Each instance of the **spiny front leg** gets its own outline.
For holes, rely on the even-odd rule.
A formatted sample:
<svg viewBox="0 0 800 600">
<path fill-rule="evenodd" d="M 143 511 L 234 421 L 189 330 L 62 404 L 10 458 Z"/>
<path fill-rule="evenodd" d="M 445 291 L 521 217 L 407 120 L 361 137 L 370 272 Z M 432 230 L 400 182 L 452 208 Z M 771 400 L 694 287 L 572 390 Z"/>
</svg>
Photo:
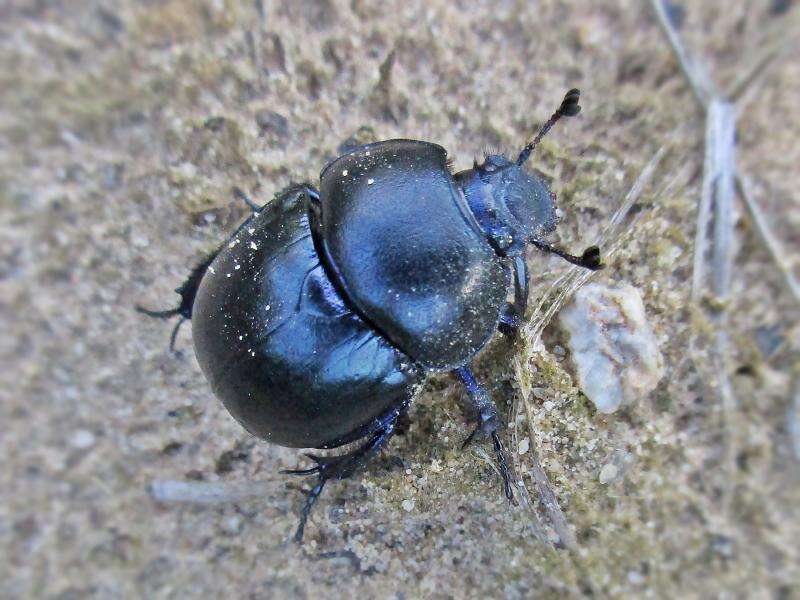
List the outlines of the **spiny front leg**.
<svg viewBox="0 0 800 600">
<path fill-rule="evenodd" d="M 513 473 L 509 463 L 508 457 L 498 434 L 499 420 L 496 407 L 487 391 L 477 381 L 469 367 L 465 366 L 453 371 L 454 375 L 464 384 L 466 390 L 470 408 L 474 411 L 478 425 L 463 443 L 464 449 L 478 436 L 492 439 L 499 470 L 503 480 L 504 493 L 509 501 L 514 502 L 513 488 L 512 483 Z"/>
<path fill-rule="evenodd" d="M 522 324 L 527 306 L 529 292 L 528 277 L 528 268 L 524 256 L 514 256 L 511 271 L 514 287 L 514 299 L 513 303 L 508 303 L 501 313 L 498 328 L 501 333 L 506 336 L 513 339 L 517 334 Z"/>
</svg>

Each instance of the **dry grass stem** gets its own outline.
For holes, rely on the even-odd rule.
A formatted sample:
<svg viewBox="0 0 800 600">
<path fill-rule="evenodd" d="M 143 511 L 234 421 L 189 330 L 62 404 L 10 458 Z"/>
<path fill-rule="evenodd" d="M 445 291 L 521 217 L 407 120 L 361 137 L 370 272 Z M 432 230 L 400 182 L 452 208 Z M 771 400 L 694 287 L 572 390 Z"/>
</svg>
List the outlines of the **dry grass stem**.
<svg viewBox="0 0 800 600">
<path fill-rule="evenodd" d="M 149 492 L 155 501 L 169 503 L 212 504 L 228 503 L 252 499 L 270 497 L 270 502 L 277 501 L 285 489 L 282 484 L 274 482 L 258 482 L 248 481 L 240 483 L 230 482 L 210 482 L 167 480 L 154 480 L 149 487 Z"/>
<path fill-rule="evenodd" d="M 701 106 L 706 107 L 712 98 L 717 96 L 716 88 L 706 73 L 703 66 L 695 62 L 685 49 L 677 33 L 674 28 L 661 0 L 650 0 L 651 5 L 660 26 L 667 39 L 694 94 Z"/>
<path fill-rule="evenodd" d="M 516 473 L 527 473 L 532 477 L 538 496 L 541 500 L 549 520 L 564 546 L 573 550 L 577 548 L 577 543 L 546 474 L 541 464 L 536 446 L 533 425 L 535 418 L 533 405 L 530 399 L 531 389 L 526 366 L 518 355 L 515 359 L 515 377 L 520 387 L 520 394 L 513 406 L 512 413 L 515 422 L 524 409 L 531 444 L 528 469 L 523 469 L 518 452 L 512 452 L 512 461 Z M 532 317 L 520 333 L 525 348 L 532 354 L 541 351 L 541 334 L 554 316 L 575 291 L 588 281 L 593 272 L 571 265 L 565 274 L 559 277 L 541 297 Z M 637 178 L 597 241 L 598 245 L 609 243 L 606 257 L 612 256 L 619 246 L 619 236 L 632 208 L 652 179 L 665 153 L 665 147 L 661 147 L 653 156 Z M 529 494 L 524 482 L 521 478 L 517 486 L 521 495 L 526 501 L 526 507 L 530 507 Z M 516 427 L 512 434 L 512 447 L 517 448 L 519 435 Z M 546 311 L 543 306 L 549 301 Z"/>
<path fill-rule="evenodd" d="M 773 233 L 764 216 L 764 212 L 756 200 L 754 195 L 752 183 L 746 175 L 738 174 L 736 179 L 738 189 L 758 234 L 780 271 L 787 288 L 795 299 L 800 303 L 800 284 L 793 274 L 792 265 L 787 261 L 788 253 L 784 251 L 778 239 Z"/>
</svg>

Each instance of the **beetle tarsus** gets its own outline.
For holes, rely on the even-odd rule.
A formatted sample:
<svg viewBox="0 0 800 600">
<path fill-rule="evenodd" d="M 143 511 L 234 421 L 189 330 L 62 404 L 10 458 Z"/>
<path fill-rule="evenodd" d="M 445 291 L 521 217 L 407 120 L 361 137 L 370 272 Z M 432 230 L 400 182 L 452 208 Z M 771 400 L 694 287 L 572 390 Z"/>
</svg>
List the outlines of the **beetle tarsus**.
<svg viewBox="0 0 800 600">
<path fill-rule="evenodd" d="M 503 490 L 506 497 L 510 502 L 514 503 L 514 498 L 512 482 L 513 474 L 504 448 L 498 435 L 499 421 L 496 407 L 488 393 L 477 381 L 469 368 L 465 366 L 455 370 L 454 374 L 459 378 L 466 388 L 468 399 L 468 408 L 476 414 L 478 423 L 476 427 L 464 442 L 462 449 L 466 447 L 478 437 L 492 438 L 498 469 L 503 481 Z"/>
<path fill-rule="evenodd" d="M 493 444 L 497 460 L 500 473 L 503 480 L 503 485 L 505 496 L 511 503 L 515 503 L 511 478 L 511 470 L 506 452 L 500 440 L 498 433 L 495 430 L 492 435 Z"/>
<path fill-rule="evenodd" d="M 400 406 L 391 410 L 382 420 L 383 425 L 371 435 L 368 441 L 348 454 L 324 457 L 311 454 L 305 455 L 317 464 L 313 467 L 306 469 L 283 470 L 279 473 L 299 476 L 314 475 L 318 477 L 317 483 L 307 494 L 306 502 L 302 510 L 298 527 L 293 539 L 298 543 L 302 542 L 305 528 L 309 515 L 327 481 L 344 479 L 353 475 L 381 450 L 395 432 L 395 428 L 398 418 L 407 410 L 408 401 Z"/>
<path fill-rule="evenodd" d="M 482 430 L 479 424 L 468 436 L 464 441 L 461 446 L 461 450 L 464 450 L 472 444 L 476 437 L 480 434 Z"/>
<path fill-rule="evenodd" d="M 174 327 L 172 332 L 170 336 L 169 349 L 173 353 L 175 350 L 175 345 L 177 337 L 179 330 L 183 324 L 188 319 L 182 316 L 179 320 Z"/>
<path fill-rule="evenodd" d="M 259 213 L 263 210 L 263 206 L 261 206 L 254 202 L 242 189 L 235 185 L 232 189 L 233 195 L 239 200 L 244 202 L 250 209 L 254 213 Z"/>
<path fill-rule="evenodd" d="M 514 304 L 508 303 L 505 308 L 501 313 L 498 325 L 498 329 L 500 333 L 512 340 L 517 336 L 521 323 L 521 318 Z"/>
<path fill-rule="evenodd" d="M 303 537 L 306 524 L 311 511 L 314 505 L 318 499 L 323 489 L 327 479 L 320 478 L 319 482 L 308 492 L 305 504 L 303 508 L 298 526 L 294 536 L 294 541 L 298 544 L 302 542 Z"/>
</svg>

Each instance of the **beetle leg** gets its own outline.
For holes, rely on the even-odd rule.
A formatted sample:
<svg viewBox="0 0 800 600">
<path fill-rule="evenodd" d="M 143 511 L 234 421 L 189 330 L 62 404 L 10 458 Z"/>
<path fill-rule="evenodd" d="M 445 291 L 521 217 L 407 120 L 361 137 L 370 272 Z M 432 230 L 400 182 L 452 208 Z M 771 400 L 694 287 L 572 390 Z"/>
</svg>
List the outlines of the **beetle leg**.
<svg viewBox="0 0 800 600">
<path fill-rule="evenodd" d="M 307 519 L 325 484 L 329 480 L 340 480 L 352 476 L 372 458 L 377 455 L 393 434 L 399 417 L 407 410 L 410 401 L 406 401 L 401 405 L 393 409 L 381 418 L 381 426 L 372 433 L 368 441 L 351 452 L 343 455 L 323 457 L 311 454 L 306 455 L 317 464 L 309 469 L 287 470 L 281 470 L 282 474 L 303 476 L 317 474 L 317 484 L 308 492 L 305 504 L 302 510 L 299 524 L 294 537 L 295 542 L 301 543 Z"/>
<path fill-rule="evenodd" d="M 501 313 L 498 328 L 500 332 L 510 338 L 515 337 L 523 319 L 528 300 L 528 268 L 524 256 L 515 256 L 513 260 L 512 271 L 514 287 L 514 299 L 513 303 L 508 303 Z"/>
<path fill-rule="evenodd" d="M 151 310 L 136 304 L 135 309 L 141 313 L 154 318 L 163 319 L 168 319 L 174 316 L 180 316 L 181 318 L 173 329 L 170 338 L 169 350 L 174 351 L 175 342 L 179 329 L 184 322 L 191 319 L 194 301 L 201 281 L 210 265 L 225 245 L 229 243 L 242 229 L 250 224 L 252 219 L 262 211 L 263 207 L 256 204 L 239 187 L 233 187 L 233 194 L 238 198 L 244 201 L 254 213 L 240 224 L 228 240 L 207 256 L 193 268 L 185 282 L 174 291 L 181 296 L 179 305 L 171 309 L 161 310 Z M 284 191 L 280 195 L 293 188 L 297 193 L 303 193 L 313 202 L 319 203 L 319 192 L 308 184 L 297 184 Z"/>
<path fill-rule="evenodd" d="M 154 318 L 167 319 L 177 315 L 181 317 L 174 328 L 170 337 L 170 351 L 174 350 L 175 342 L 179 328 L 185 321 L 191 319 L 193 305 L 199 285 L 209 266 L 219 252 L 218 248 L 206 257 L 196 266 L 192 270 L 184 283 L 174 290 L 181 298 L 179 304 L 174 308 L 166 310 L 151 310 L 136 304 L 135 309 L 141 313 Z"/>
<path fill-rule="evenodd" d="M 293 184 L 279 193 L 278 196 L 282 196 L 291 191 L 304 193 L 313 203 L 319 203 L 320 198 L 319 193 L 314 187 L 308 184 Z M 253 201 L 239 186 L 233 186 L 232 191 L 237 199 L 242 201 L 249 207 L 253 214 L 258 214 L 264 209 L 265 205 L 260 205 Z"/>
<path fill-rule="evenodd" d="M 465 386 L 469 402 L 469 407 L 477 414 L 477 426 L 464 442 L 462 448 L 466 447 L 477 437 L 491 437 L 501 476 L 503 480 L 503 487 L 505 495 L 509 501 L 514 502 L 512 479 L 513 475 L 507 455 L 498 435 L 499 419 L 496 406 L 486 390 L 478 383 L 469 367 L 465 366 L 452 371 Z"/>
<path fill-rule="evenodd" d="M 252 200 L 242 189 L 235 185 L 232 189 L 233 195 L 238 199 L 244 202 L 250 209 L 254 214 L 260 213 L 263 209 L 263 206 L 259 205 Z"/>
</svg>

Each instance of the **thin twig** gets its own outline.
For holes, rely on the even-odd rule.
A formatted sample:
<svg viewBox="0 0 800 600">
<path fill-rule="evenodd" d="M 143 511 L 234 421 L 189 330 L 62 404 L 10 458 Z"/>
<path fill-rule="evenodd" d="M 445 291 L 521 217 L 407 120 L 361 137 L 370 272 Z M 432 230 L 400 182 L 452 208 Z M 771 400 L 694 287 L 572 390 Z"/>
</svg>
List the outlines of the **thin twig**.
<svg viewBox="0 0 800 600">
<path fill-rule="evenodd" d="M 706 118 L 706 133 L 703 178 L 696 222 L 692 277 L 691 296 L 692 300 L 695 305 L 699 304 L 704 286 L 704 274 L 707 251 L 708 235 L 712 216 L 713 194 L 713 141 L 715 134 L 712 126 L 716 123 Z"/>
<path fill-rule="evenodd" d="M 266 28 L 266 12 L 263 0 L 255 0 L 254 3 L 258 18 L 254 28 L 246 32 L 251 45 L 251 58 L 255 72 L 259 89 L 264 93 L 266 90 L 266 86 L 265 75 L 263 66 L 262 51 L 264 43 L 264 32 Z"/>
<path fill-rule="evenodd" d="M 567 548 L 576 549 L 577 543 L 540 461 L 533 433 L 534 414 L 530 399 L 530 391 L 523 363 L 518 356 L 515 360 L 515 376 L 520 388 L 520 394 L 515 403 L 512 411 L 515 421 L 521 410 L 520 405 L 524 406 L 530 442 L 530 473 L 548 517 L 556 533 Z M 595 273 L 572 265 L 568 271 L 557 280 L 541 298 L 530 322 L 520 333 L 526 347 L 537 351 L 542 332 L 563 304 Z M 617 239 L 621 229 L 631 210 L 652 178 L 666 151 L 662 145 L 653 156 L 637 178 L 597 241 L 598 245 L 608 243 L 612 244 L 609 251 L 605 253 L 607 259 L 618 249 Z M 523 472 L 518 453 L 514 451 L 512 458 L 515 470 L 519 473 Z M 527 499 L 528 493 L 522 480 L 517 485 L 521 495 Z M 519 441 L 516 427 L 512 437 L 516 448 Z M 542 312 L 547 298 L 552 299 L 546 311 Z M 556 295 L 551 294 L 556 289 Z"/>
<path fill-rule="evenodd" d="M 531 514 L 532 518 L 525 522 L 531 529 L 535 538 L 547 547 L 553 547 L 545 532 L 540 519 L 533 507 L 526 489 L 519 480 L 519 476 L 514 472 L 514 478 L 513 485 L 516 499 L 520 508 Z M 493 460 L 491 459 L 483 448 L 478 447 L 473 451 L 495 471 L 498 477 L 502 478 L 500 471 Z M 516 454 L 516 446 L 512 451 L 512 456 Z M 512 463 L 516 461 L 512 457 Z"/>
<path fill-rule="evenodd" d="M 285 488 L 275 482 L 254 482 L 250 481 L 241 483 L 227 482 L 210 482 L 167 480 L 155 480 L 148 486 L 148 490 L 153 499 L 159 502 L 172 503 L 211 504 L 228 503 L 257 498 L 275 498 L 280 496 L 280 491 Z"/>
<path fill-rule="evenodd" d="M 718 379 L 716 390 L 725 420 L 725 431 L 729 437 L 726 447 L 726 458 L 725 467 L 729 474 L 725 500 L 726 505 L 730 503 L 733 475 L 736 471 L 735 458 L 738 442 L 731 437 L 736 430 L 732 423 L 739 405 L 730 380 L 730 342 L 728 330 L 728 306 L 734 259 L 734 253 L 735 145 L 735 125 L 736 113 L 734 104 L 714 99 L 710 104 L 707 114 L 707 129 L 711 134 L 706 140 L 712 156 L 711 172 L 705 174 L 712 182 L 714 218 L 712 264 L 712 289 L 720 308 L 714 316 L 715 328 L 715 341 L 714 364 Z"/>
<path fill-rule="evenodd" d="M 649 0 L 662 30 L 665 35 L 694 94 L 701 106 L 706 107 L 712 98 L 717 97 L 716 88 L 702 65 L 694 61 L 685 50 L 676 31 L 673 26 L 661 0 Z"/>
<path fill-rule="evenodd" d="M 713 279 L 714 291 L 720 301 L 727 295 L 732 271 L 733 224 L 733 183 L 735 175 L 735 109 L 733 104 L 715 99 L 710 102 L 706 117 L 705 152 L 702 189 L 696 225 L 692 282 L 692 300 L 696 305 L 701 300 L 705 276 L 705 267 L 709 228 L 713 214 L 714 218 L 713 241 Z"/>
<path fill-rule="evenodd" d="M 524 399 L 521 403 L 525 410 L 526 421 L 530 443 L 529 451 L 531 466 L 529 471 L 533 479 L 538 494 L 550 522 L 561 542 L 566 548 L 573 550 L 577 548 L 577 543 L 546 474 L 540 463 L 537 452 L 533 426 L 535 419 L 531 404 L 527 399 L 530 394 L 527 378 L 523 372 L 522 361 L 516 356 L 515 363 L 516 378 L 520 386 L 520 396 Z M 520 410 L 520 403 L 517 399 L 512 412 L 516 423 L 516 418 Z M 512 459 L 516 467 L 519 461 L 518 453 L 514 451 Z M 520 480 L 522 482 L 518 486 L 524 489 L 524 481 Z M 518 472 L 522 473 L 521 467 Z"/>
<path fill-rule="evenodd" d="M 794 276 L 792 269 L 792 265 L 788 263 L 786 259 L 789 255 L 783 250 L 780 243 L 771 230 L 764 216 L 764 212 L 756 201 L 752 188 L 752 184 L 747 176 L 739 174 L 736 179 L 738 190 L 753 221 L 756 231 L 778 267 L 782 275 L 787 288 L 797 301 L 800 302 L 800 284 Z"/>
<path fill-rule="evenodd" d="M 740 114 L 755 95 L 770 65 L 774 63 L 777 58 L 787 53 L 796 41 L 796 36 L 791 35 L 800 23 L 800 10 L 794 10 L 792 14 L 784 16 L 781 20 L 781 25 L 772 29 L 767 36 L 769 40 L 759 52 L 758 56 L 753 60 L 750 66 L 743 69 L 726 90 L 725 97 L 736 104 Z"/>
<path fill-rule="evenodd" d="M 800 374 L 798 374 L 795 381 L 793 397 L 787 412 L 787 423 L 789 432 L 794 450 L 795 457 L 800 461 Z"/>
<path fill-rule="evenodd" d="M 738 406 L 730 379 L 730 342 L 728 330 L 728 307 L 734 255 L 734 209 L 736 166 L 735 160 L 736 120 L 737 112 L 734 104 L 722 99 L 710 78 L 698 62 L 691 60 L 684 50 L 676 33 L 670 23 L 660 0 L 651 0 L 660 22 L 692 88 L 705 108 L 706 126 L 703 180 L 696 227 L 691 295 L 693 303 L 698 306 L 703 296 L 709 227 L 713 216 L 711 263 L 711 286 L 718 308 L 712 318 L 714 328 L 712 362 L 716 377 L 715 390 L 724 415 L 726 433 L 730 436 L 734 429 L 731 425 Z M 729 438 L 726 448 L 725 468 L 730 476 L 725 479 L 732 484 L 736 442 Z M 731 485 L 725 492 L 724 505 L 729 507 Z"/>
<path fill-rule="evenodd" d="M 530 410 L 530 404 L 526 402 L 529 435 L 531 436 L 531 442 L 529 462 L 531 467 L 530 472 L 532 476 L 541 501 L 562 544 L 570 550 L 577 550 L 577 541 L 562 510 L 544 469 L 543 469 L 534 441 L 533 416 Z"/>
<path fill-rule="evenodd" d="M 758 89 L 760 83 L 763 79 L 768 70 L 768 66 L 777 58 L 785 45 L 785 40 L 783 44 L 778 44 L 774 43 L 762 52 L 753 62 L 748 69 L 743 72 L 730 86 L 726 92 L 725 97 L 738 105 L 737 108 L 741 109 L 747 102 L 742 101 L 745 94 L 749 94 Z"/>
<path fill-rule="evenodd" d="M 712 280 L 714 293 L 719 301 L 726 302 L 729 295 L 733 268 L 734 248 L 734 219 L 735 179 L 736 167 L 735 162 L 736 114 L 734 105 L 725 101 L 711 100 L 706 118 L 710 124 L 708 128 L 712 135 L 707 141 L 711 145 L 713 161 L 712 171 L 709 175 L 714 195 L 714 240 L 712 266 L 713 274 Z"/>
</svg>

